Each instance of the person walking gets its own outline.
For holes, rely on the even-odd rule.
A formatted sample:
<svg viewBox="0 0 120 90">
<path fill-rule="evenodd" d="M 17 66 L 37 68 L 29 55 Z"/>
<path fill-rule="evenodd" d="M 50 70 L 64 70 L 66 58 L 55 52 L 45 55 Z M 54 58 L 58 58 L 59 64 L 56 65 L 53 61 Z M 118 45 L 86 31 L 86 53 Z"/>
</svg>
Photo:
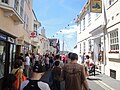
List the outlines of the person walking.
<svg viewBox="0 0 120 90">
<path fill-rule="evenodd" d="M 59 61 L 55 61 L 55 65 L 53 69 L 52 68 L 52 72 L 53 86 L 53 90 L 61 90 L 60 87 L 60 82 L 61 72 L 61 68 L 59 64 L 61 63 Z"/>
<path fill-rule="evenodd" d="M 15 90 L 19 90 L 20 88 L 21 83 L 25 80 L 27 80 L 27 78 L 28 77 L 24 76 L 22 65 L 22 61 L 18 60 L 17 59 L 14 63 L 14 68 L 12 70 L 12 75 L 13 73 L 16 77 L 16 79 L 13 85 L 14 85 L 15 89 Z"/>
<path fill-rule="evenodd" d="M 17 60 L 20 60 L 22 63 L 22 67 L 24 70 L 24 65 L 25 61 L 23 55 L 23 53 L 19 53 L 21 54 L 17 57 Z"/>
<path fill-rule="evenodd" d="M 25 54 L 25 74 L 29 79 L 30 69 L 30 58 L 28 54 L 29 53 Z"/>
<path fill-rule="evenodd" d="M 64 65 L 63 61 L 61 60 L 60 59 L 60 55 L 59 54 L 55 56 L 55 62 L 54 63 L 57 61 L 59 61 L 59 65 L 61 69 Z"/>
<path fill-rule="evenodd" d="M 32 78 L 23 82 L 22 83 L 20 89 L 21 90 L 50 90 L 50 89 L 49 85 L 41 80 L 40 80 L 42 76 L 43 76 L 45 71 L 45 68 L 42 64 L 36 63 L 35 64 L 33 67 L 33 69 Z"/>
<path fill-rule="evenodd" d="M 84 62 L 85 71 L 86 77 L 89 77 L 89 73 L 90 65 L 89 55 L 86 55 L 86 58 Z"/>
<path fill-rule="evenodd" d="M 82 64 L 84 64 L 85 58 L 85 53 L 83 53 L 82 57 L 81 55 Z"/>
<path fill-rule="evenodd" d="M 14 74 L 8 74 L 8 75 L 3 77 L 2 80 L 3 78 L 2 87 L 1 85 L 2 89 L 3 90 L 16 90 L 16 88 L 14 84 L 17 78 L 16 77 Z"/>
<path fill-rule="evenodd" d="M 81 65 L 77 63 L 78 57 L 79 56 L 75 53 L 72 53 L 70 56 L 71 62 L 63 66 L 63 69 L 62 74 L 63 78 L 65 81 L 65 90 L 83 90 L 83 87 L 85 90 L 89 90 L 88 83 L 86 79 L 85 72 L 83 65 Z"/>
</svg>

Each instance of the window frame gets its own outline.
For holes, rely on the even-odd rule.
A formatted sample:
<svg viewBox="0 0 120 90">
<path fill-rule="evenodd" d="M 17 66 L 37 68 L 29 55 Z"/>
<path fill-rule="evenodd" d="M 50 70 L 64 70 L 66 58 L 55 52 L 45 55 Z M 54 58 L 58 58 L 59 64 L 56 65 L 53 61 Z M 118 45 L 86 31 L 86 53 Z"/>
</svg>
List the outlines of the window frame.
<svg viewBox="0 0 120 90">
<path fill-rule="evenodd" d="M 117 29 L 113 31 L 112 30 L 109 34 L 110 40 L 110 51 L 119 51 L 119 42 L 118 29 Z"/>
<path fill-rule="evenodd" d="M 9 4 L 9 0 L 1 0 L 2 3 Z"/>
</svg>

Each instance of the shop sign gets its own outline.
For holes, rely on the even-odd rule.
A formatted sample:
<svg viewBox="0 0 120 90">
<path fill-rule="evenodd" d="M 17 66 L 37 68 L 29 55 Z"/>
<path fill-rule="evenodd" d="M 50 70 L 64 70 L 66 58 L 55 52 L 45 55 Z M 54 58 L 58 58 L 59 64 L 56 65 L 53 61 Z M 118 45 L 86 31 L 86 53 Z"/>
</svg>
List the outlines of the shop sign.
<svg viewBox="0 0 120 90">
<path fill-rule="evenodd" d="M 16 38 L 16 45 L 24 45 L 24 39 L 22 38 Z"/>
<path fill-rule="evenodd" d="M 15 42 L 13 38 L 9 37 L 8 36 L 8 41 L 12 43 L 14 43 Z"/>
<path fill-rule="evenodd" d="M 36 32 L 30 32 L 30 37 L 32 38 L 36 37 Z"/>
<path fill-rule="evenodd" d="M 0 34 L 0 40 L 7 40 L 7 36 Z"/>
<path fill-rule="evenodd" d="M 98 13 L 102 13 L 102 0 L 90 0 L 90 11 L 93 12 Z"/>
</svg>

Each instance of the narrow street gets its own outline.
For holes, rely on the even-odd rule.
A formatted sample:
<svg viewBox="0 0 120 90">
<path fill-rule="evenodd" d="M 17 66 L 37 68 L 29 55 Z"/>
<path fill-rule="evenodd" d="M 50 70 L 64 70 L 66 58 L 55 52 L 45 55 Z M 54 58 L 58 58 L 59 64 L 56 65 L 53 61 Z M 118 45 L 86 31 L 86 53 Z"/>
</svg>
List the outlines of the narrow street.
<svg viewBox="0 0 120 90">
<path fill-rule="evenodd" d="M 97 72 L 96 71 L 96 75 L 94 76 L 90 76 L 87 80 L 89 85 L 89 89 L 92 90 L 119 90 L 120 86 L 119 87 L 120 82 L 112 79 L 113 78 L 107 77 L 109 76 L 104 76 L 104 75 Z M 49 77 L 51 72 L 49 71 L 47 71 L 41 80 L 47 82 L 50 86 L 51 83 L 49 81 Z M 106 78 L 106 82 L 105 79 L 104 78 Z M 111 82 L 111 86 L 110 84 Z"/>
</svg>

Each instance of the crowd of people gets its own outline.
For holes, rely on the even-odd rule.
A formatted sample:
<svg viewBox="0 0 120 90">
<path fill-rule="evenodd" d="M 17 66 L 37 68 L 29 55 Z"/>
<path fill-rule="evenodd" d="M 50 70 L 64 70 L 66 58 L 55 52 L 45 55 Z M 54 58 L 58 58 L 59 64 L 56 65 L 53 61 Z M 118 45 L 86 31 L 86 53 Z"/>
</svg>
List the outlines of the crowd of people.
<svg viewBox="0 0 120 90">
<path fill-rule="evenodd" d="M 4 77 L 4 78 L 2 87 L 3 89 L 1 90 L 63 90 L 61 84 L 62 81 L 66 82 L 65 83 L 65 90 L 89 90 L 89 89 L 86 77 L 87 77 L 87 73 L 86 73 L 90 67 L 90 65 L 89 56 L 87 55 L 85 60 L 84 58 L 84 66 L 83 64 L 79 64 L 77 63 L 78 59 L 78 55 L 75 53 L 70 52 L 67 56 L 67 58 L 63 58 L 58 54 L 56 55 L 52 53 L 48 53 L 44 55 L 40 55 L 39 53 L 36 54 L 32 53 L 28 54 L 28 53 L 24 55 L 21 53 L 17 58 L 14 64 L 14 67 L 11 74 L 9 74 L 9 78 Z M 43 75 L 48 71 L 52 72 L 51 73 L 49 77 L 50 82 L 53 82 L 50 84 L 40 79 L 44 76 Z M 4 82 L 5 81 L 7 80 L 8 79 L 10 80 L 7 82 L 12 82 L 10 83 Z M 9 87 L 5 87 L 6 84 Z"/>
</svg>

